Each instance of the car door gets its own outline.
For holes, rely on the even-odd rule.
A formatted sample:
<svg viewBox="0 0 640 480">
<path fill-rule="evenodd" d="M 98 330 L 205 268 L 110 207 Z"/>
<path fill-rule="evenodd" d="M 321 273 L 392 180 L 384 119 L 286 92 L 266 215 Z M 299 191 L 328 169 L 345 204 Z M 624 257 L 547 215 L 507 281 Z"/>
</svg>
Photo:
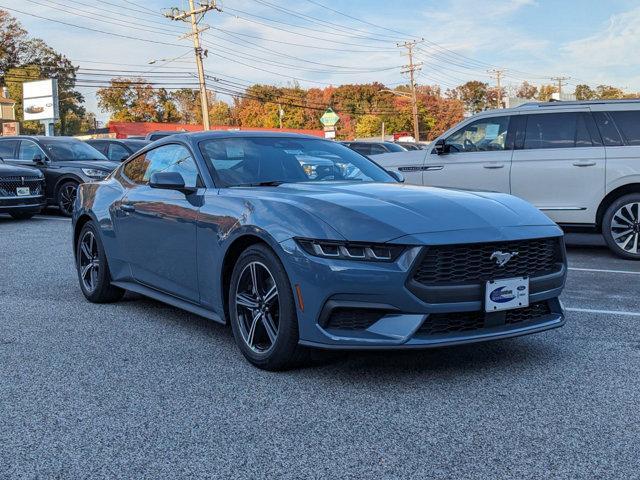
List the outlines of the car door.
<svg viewBox="0 0 640 480">
<path fill-rule="evenodd" d="M 522 116 L 516 137 L 511 172 L 511 193 L 532 203 L 556 222 L 566 224 L 595 223 L 596 213 L 599 203 L 604 196 L 605 182 L 605 152 L 591 113 L 585 110 L 532 113 Z"/>
<path fill-rule="evenodd" d="M 511 164 L 512 148 L 508 141 L 508 131 L 511 116 L 507 115 L 496 115 L 475 120 L 463 126 L 444 139 L 445 145 L 444 152 L 439 155 L 434 148 L 429 150 L 422 168 L 422 176 L 423 184 L 431 186 L 475 190 L 501 192 L 508 193 L 510 189 L 509 176 Z"/>
<path fill-rule="evenodd" d="M 52 200 L 54 195 L 56 184 L 59 177 L 57 169 L 49 164 L 42 161 L 47 158 L 45 153 L 35 141 L 26 139 L 22 139 L 19 144 L 17 156 L 13 163 L 24 166 L 32 167 L 40 169 L 43 173 L 45 177 L 45 194 L 47 199 Z"/>
<path fill-rule="evenodd" d="M 191 301 L 199 300 L 196 249 L 196 221 L 204 191 L 201 187 L 195 193 L 187 194 L 173 190 L 151 188 L 148 181 L 154 172 L 177 172 L 183 175 L 186 187 L 200 186 L 199 172 L 193 156 L 187 147 L 181 144 L 168 144 L 156 148 L 136 157 L 128 162 L 122 170 L 126 192 L 116 212 L 116 233 L 134 279 L 142 284 Z"/>
</svg>

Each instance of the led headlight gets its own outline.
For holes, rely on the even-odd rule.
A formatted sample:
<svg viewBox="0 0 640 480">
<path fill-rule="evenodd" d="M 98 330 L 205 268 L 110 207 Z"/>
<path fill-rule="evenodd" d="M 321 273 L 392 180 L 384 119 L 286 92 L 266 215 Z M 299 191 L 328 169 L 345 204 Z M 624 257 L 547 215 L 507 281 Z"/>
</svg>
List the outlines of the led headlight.
<svg viewBox="0 0 640 480">
<path fill-rule="evenodd" d="M 102 170 L 90 168 L 82 168 L 83 173 L 89 177 L 94 178 L 103 178 L 107 176 L 108 172 Z"/>
<path fill-rule="evenodd" d="M 309 254 L 318 257 L 351 260 L 391 262 L 397 259 L 404 249 L 404 246 L 381 244 L 373 244 L 365 243 L 304 239 L 296 239 L 297 243 Z"/>
</svg>

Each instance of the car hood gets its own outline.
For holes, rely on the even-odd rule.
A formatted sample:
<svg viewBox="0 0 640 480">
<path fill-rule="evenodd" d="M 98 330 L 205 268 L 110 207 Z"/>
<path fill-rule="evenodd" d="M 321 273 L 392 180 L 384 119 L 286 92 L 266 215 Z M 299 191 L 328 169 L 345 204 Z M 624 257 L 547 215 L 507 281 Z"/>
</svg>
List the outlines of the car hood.
<svg viewBox="0 0 640 480">
<path fill-rule="evenodd" d="M 469 230 L 479 230 L 499 238 L 494 232 L 502 232 L 513 227 L 536 226 L 556 227 L 552 221 L 529 203 L 510 195 L 497 193 L 484 193 L 387 183 L 346 184 L 342 183 L 324 183 L 320 184 L 301 183 L 297 184 L 284 184 L 278 187 L 266 187 L 262 195 L 272 196 L 280 201 L 292 202 L 330 225 L 349 241 L 385 242 L 409 235 Z"/>
<path fill-rule="evenodd" d="M 53 162 L 53 165 L 60 167 L 83 168 L 90 168 L 102 170 L 110 172 L 116 168 L 121 164 L 118 162 L 107 161 L 97 160 L 62 160 Z"/>
<path fill-rule="evenodd" d="M 15 165 L 0 164 L 0 176 L 15 176 L 36 177 L 40 178 L 44 175 L 38 169 L 30 167 L 14 166 Z"/>
</svg>

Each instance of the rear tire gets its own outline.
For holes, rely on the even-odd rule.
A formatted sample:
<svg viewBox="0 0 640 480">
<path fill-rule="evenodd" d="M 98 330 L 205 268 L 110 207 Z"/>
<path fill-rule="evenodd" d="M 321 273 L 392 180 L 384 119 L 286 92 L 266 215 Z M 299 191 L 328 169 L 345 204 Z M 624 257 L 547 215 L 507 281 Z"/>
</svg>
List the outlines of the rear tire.
<svg viewBox="0 0 640 480">
<path fill-rule="evenodd" d="M 67 217 L 71 217 L 73 213 L 73 210 L 79 184 L 74 181 L 68 181 L 59 186 L 56 198 L 56 202 L 62 214 Z"/>
<path fill-rule="evenodd" d="M 604 215 L 602 225 L 602 233 L 605 240 L 611 250 L 618 256 L 622 258 L 634 260 L 640 260 L 640 193 L 635 193 L 623 196 L 613 202 L 607 209 Z"/>
<path fill-rule="evenodd" d="M 94 303 L 108 303 L 116 301 L 122 298 L 126 291 L 111 284 L 111 278 L 108 263 L 100 237 L 97 228 L 93 222 L 87 222 L 83 227 L 78 238 L 75 248 L 76 254 L 76 264 L 80 287 L 86 299 Z"/>
<path fill-rule="evenodd" d="M 299 363 L 304 355 L 304 351 L 298 344 L 298 324 L 296 308 L 288 277 L 284 268 L 278 257 L 267 246 L 258 244 L 249 247 L 240 256 L 232 272 L 228 295 L 229 315 L 235 341 L 245 358 L 256 367 L 272 371 L 283 370 Z"/>
<path fill-rule="evenodd" d="M 27 220 L 31 218 L 35 215 L 35 213 L 27 212 L 9 212 L 10 216 L 16 220 Z"/>
</svg>

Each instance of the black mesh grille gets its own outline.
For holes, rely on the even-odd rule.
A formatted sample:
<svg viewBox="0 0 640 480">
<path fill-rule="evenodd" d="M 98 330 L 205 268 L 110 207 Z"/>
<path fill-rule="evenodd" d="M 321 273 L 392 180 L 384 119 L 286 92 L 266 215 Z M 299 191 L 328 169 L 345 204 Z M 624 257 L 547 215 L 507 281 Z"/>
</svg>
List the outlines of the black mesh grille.
<svg viewBox="0 0 640 480">
<path fill-rule="evenodd" d="M 415 281 L 425 285 L 439 285 L 464 284 L 485 282 L 492 279 L 522 276 L 534 277 L 558 271 L 561 267 L 562 257 L 560 240 L 555 238 L 520 241 L 480 244 L 469 244 L 429 247 L 413 277 Z M 506 253 L 519 252 L 507 264 L 501 267 L 491 257 L 493 253 L 499 251 Z"/>
<path fill-rule="evenodd" d="M 500 312 L 496 312 L 486 313 L 482 311 L 445 313 L 437 314 L 431 314 L 419 329 L 417 333 L 424 336 L 437 335 L 474 331 L 494 326 L 518 324 L 535 321 L 551 313 L 550 307 L 547 302 L 537 302 L 528 307 Z"/>
<path fill-rule="evenodd" d="M 327 328 L 347 330 L 363 330 L 369 327 L 389 312 L 384 310 L 370 309 L 344 308 L 336 308 L 331 314 L 327 325 L 326 326 Z"/>
<path fill-rule="evenodd" d="M 454 313 L 431 314 L 417 332 L 422 335 L 434 335 L 477 330 L 483 328 L 485 323 L 485 312 L 456 312 Z"/>
<path fill-rule="evenodd" d="M 0 177 L 0 197 L 17 197 L 16 189 L 20 187 L 30 187 L 30 195 L 43 195 L 44 179 L 30 177 L 10 176 L 12 177 Z"/>
<path fill-rule="evenodd" d="M 524 308 L 506 311 L 505 324 L 514 324 L 526 322 L 542 317 L 551 313 L 551 310 L 546 302 L 538 302 Z"/>
</svg>

